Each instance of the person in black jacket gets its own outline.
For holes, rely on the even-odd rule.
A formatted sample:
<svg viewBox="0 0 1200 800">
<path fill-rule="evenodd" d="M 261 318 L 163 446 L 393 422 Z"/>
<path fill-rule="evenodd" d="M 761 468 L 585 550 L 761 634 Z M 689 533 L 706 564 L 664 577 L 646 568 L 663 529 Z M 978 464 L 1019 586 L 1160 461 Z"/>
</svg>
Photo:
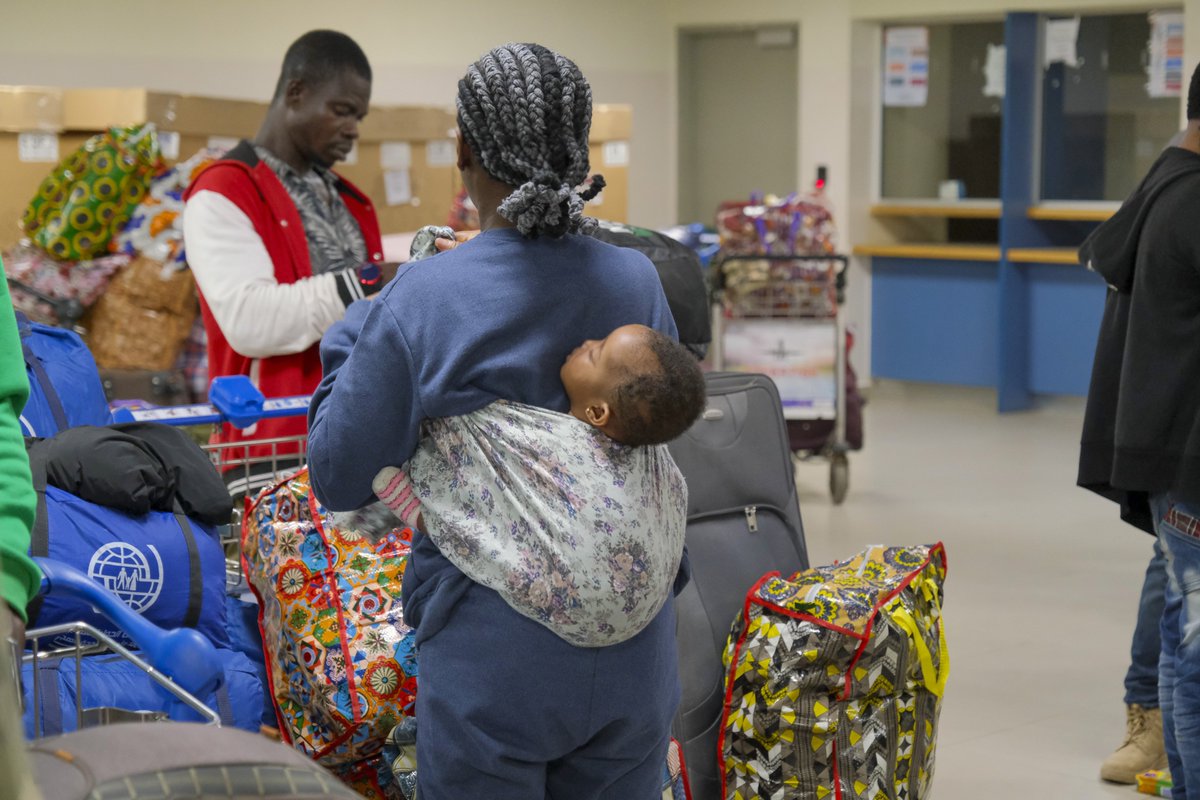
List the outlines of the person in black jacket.
<svg viewBox="0 0 1200 800">
<path fill-rule="evenodd" d="M 1188 126 L 1178 146 L 1167 148 L 1120 210 L 1088 238 L 1080 249 L 1080 260 L 1109 283 L 1084 420 L 1078 483 L 1120 504 L 1122 519 L 1157 536 L 1168 565 L 1158 685 L 1165 743 L 1175 798 L 1200 798 L 1200 379 L 1200 171 L 1200 70 L 1191 77 L 1187 108 Z"/>
</svg>

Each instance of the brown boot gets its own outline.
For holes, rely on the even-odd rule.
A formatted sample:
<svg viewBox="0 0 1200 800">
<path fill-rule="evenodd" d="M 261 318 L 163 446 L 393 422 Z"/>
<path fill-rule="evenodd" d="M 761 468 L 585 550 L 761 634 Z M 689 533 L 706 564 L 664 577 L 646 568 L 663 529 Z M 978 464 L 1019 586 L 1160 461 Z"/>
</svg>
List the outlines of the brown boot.
<svg viewBox="0 0 1200 800">
<path fill-rule="evenodd" d="M 1135 784 L 1138 775 L 1148 770 L 1167 768 L 1161 712 L 1158 708 L 1150 709 L 1134 704 L 1127 707 L 1127 729 L 1124 743 L 1102 763 L 1100 775 L 1103 780 L 1123 784 Z"/>
</svg>

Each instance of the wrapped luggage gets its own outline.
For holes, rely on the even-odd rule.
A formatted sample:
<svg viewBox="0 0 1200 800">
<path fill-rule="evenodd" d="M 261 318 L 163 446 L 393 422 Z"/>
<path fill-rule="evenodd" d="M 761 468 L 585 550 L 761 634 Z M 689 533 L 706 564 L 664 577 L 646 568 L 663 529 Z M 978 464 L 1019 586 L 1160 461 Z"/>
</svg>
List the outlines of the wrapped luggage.
<svg viewBox="0 0 1200 800">
<path fill-rule="evenodd" d="M 911 547 L 871 547 L 845 563 L 807 570 L 788 578 L 769 574 L 749 591 L 742 614 L 733 626 L 726 653 L 728 672 L 722 729 L 723 797 L 732 800 L 803 798 L 843 798 L 849 800 L 920 800 L 929 796 L 941 699 L 949 667 L 941 609 L 941 591 L 946 571 L 945 549 L 940 545 Z"/>
<path fill-rule="evenodd" d="M 123 227 L 146 193 L 151 179 L 160 166 L 160 153 L 154 124 L 113 129 L 93 137 L 62 161 L 45 179 L 25 212 L 22 224 L 26 233 L 38 247 L 60 260 L 77 261 L 96 257 L 107 252 L 111 240 Z"/>
<path fill-rule="evenodd" d="M 320 507 L 309 486 L 307 469 L 261 493 L 248 511 L 243 526 L 243 559 L 247 578 L 259 602 L 268 674 L 284 740 L 349 780 L 361 785 L 363 763 L 379 754 L 387 736 L 403 716 L 413 714 L 417 676 L 415 632 L 404 624 L 400 598 L 402 578 L 408 561 L 410 530 L 395 530 L 373 544 L 356 531 L 336 528 L 329 513 Z"/>
</svg>

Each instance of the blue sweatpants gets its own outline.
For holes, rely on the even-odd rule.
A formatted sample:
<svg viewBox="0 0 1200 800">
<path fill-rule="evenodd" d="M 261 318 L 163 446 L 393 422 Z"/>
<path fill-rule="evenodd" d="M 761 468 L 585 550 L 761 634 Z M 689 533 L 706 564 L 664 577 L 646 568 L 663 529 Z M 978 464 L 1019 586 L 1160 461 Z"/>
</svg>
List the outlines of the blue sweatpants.
<svg viewBox="0 0 1200 800">
<path fill-rule="evenodd" d="M 472 582 L 447 563 L 425 537 L 419 537 L 405 579 L 406 618 L 416 617 L 419 666 L 417 717 L 418 792 L 422 800 L 461 800 L 466 797 L 500 800 L 656 800 L 661 797 L 661 781 L 672 720 L 679 700 L 673 597 L 646 630 L 630 640 L 607 648 L 581 648 L 570 645 L 543 626 L 513 611 L 497 593 Z"/>
</svg>

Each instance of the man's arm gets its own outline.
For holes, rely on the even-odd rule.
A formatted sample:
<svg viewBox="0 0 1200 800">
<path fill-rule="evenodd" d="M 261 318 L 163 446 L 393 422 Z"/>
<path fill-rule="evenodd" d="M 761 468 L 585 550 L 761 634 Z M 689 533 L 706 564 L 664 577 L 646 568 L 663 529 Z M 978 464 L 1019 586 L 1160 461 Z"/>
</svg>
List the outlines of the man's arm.
<svg viewBox="0 0 1200 800">
<path fill-rule="evenodd" d="M 308 455 L 312 487 L 320 503 L 334 512 L 355 510 L 375 500 L 372 488 L 373 477 L 384 467 L 401 465 L 409 459 L 417 445 L 424 414 L 420 398 L 419 381 L 407 342 L 391 308 L 385 302 L 391 287 L 377 301 L 356 303 L 348 309 L 344 320 L 334 325 L 322 341 L 321 350 L 324 377 L 312 399 L 309 412 Z"/>
<path fill-rule="evenodd" d="M 250 218 L 233 202 L 217 192 L 201 191 L 190 198 L 184 211 L 184 231 L 188 262 L 199 288 L 231 347 L 249 359 L 302 352 L 318 341 L 329 327 L 343 316 L 348 305 L 364 296 L 363 288 L 352 270 L 323 274 L 285 285 L 276 282 L 274 265 Z"/>
</svg>

